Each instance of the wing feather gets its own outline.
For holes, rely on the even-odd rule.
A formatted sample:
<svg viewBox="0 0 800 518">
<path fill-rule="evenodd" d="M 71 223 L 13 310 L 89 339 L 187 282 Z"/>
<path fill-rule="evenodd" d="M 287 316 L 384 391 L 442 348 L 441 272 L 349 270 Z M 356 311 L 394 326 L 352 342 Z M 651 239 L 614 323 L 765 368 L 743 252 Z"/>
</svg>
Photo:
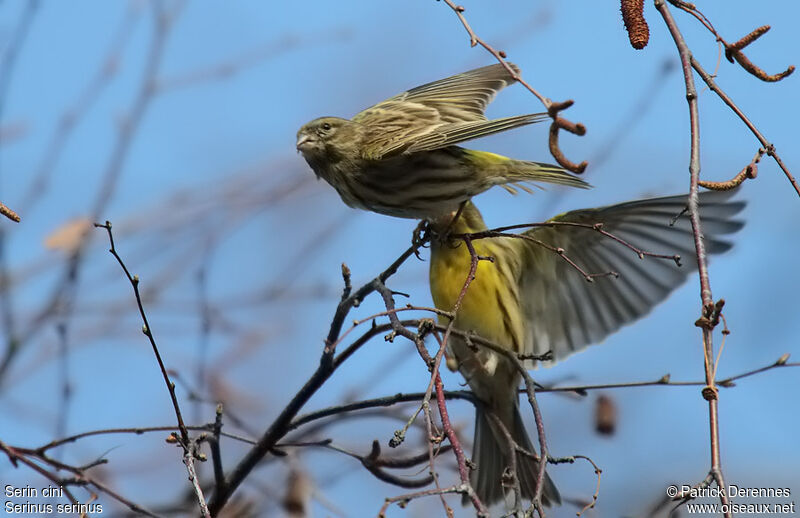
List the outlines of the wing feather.
<svg viewBox="0 0 800 518">
<path fill-rule="evenodd" d="M 365 134 L 363 148 L 367 159 L 383 159 L 402 153 L 411 153 L 437 149 L 547 119 L 547 114 L 538 113 L 487 120 L 484 113 L 487 106 L 501 89 L 516 81 L 502 64 L 495 64 L 422 85 L 395 96 L 364 110 L 353 117 L 352 121 L 363 125 Z M 518 74 L 519 70 L 514 64 L 508 64 Z"/>
<path fill-rule="evenodd" d="M 375 108 L 395 108 L 398 102 L 409 102 L 437 109 L 444 123 L 454 123 L 479 120 L 486 120 L 484 113 L 487 106 L 501 89 L 516 81 L 504 66 L 498 63 L 469 71 L 422 85 L 392 97 L 354 116 L 353 121 L 362 122 L 376 116 Z M 518 75 L 520 69 L 514 64 L 508 64 Z"/>
<path fill-rule="evenodd" d="M 693 237 L 686 215 L 674 219 L 686 205 L 686 195 L 636 201 L 595 209 L 568 212 L 551 220 L 587 224 L 602 223 L 604 230 L 645 251 L 683 256 L 682 267 L 678 267 L 673 261 L 650 257 L 640 259 L 627 247 L 589 228 L 566 226 L 540 227 L 530 230 L 526 234 L 549 245 L 563 248 L 566 255 L 588 273 L 619 272 L 619 278 L 598 277 L 591 283 L 554 252 L 524 240 L 524 259 L 519 276 L 524 313 L 529 320 L 524 353 L 541 355 L 551 349 L 556 361 L 604 338 L 621 327 L 642 317 L 677 288 L 696 267 Z M 700 195 L 701 218 L 708 253 L 721 253 L 732 247 L 722 236 L 738 231 L 744 224 L 733 217 L 744 208 L 744 202 L 731 200 L 732 193 L 708 192 Z"/>
</svg>

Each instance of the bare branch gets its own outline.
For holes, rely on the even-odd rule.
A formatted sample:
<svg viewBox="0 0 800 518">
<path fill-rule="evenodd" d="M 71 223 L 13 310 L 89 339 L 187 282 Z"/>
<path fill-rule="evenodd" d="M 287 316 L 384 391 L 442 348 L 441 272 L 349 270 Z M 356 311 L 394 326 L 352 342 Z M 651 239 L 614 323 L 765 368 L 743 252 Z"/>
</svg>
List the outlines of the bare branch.
<svg viewBox="0 0 800 518">
<path fill-rule="evenodd" d="M 497 59 L 506 69 L 513 79 L 517 81 L 538 98 L 545 107 L 553 121 L 550 128 L 550 138 L 549 142 L 551 153 L 558 163 L 563 167 L 577 174 L 583 173 L 588 164 L 586 161 L 576 164 L 568 160 L 558 146 L 558 129 L 565 129 L 577 135 L 582 136 L 586 130 L 582 124 L 576 124 L 559 117 L 558 113 L 572 105 L 572 100 L 559 103 L 555 103 L 538 92 L 511 67 L 506 60 L 506 53 L 501 50 L 497 50 L 476 34 L 473 30 L 463 14 L 465 10 L 464 6 L 457 5 L 451 0 L 443 0 L 457 16 L 469 35 L 471 47 L 480 45 Z"/>
</svg>

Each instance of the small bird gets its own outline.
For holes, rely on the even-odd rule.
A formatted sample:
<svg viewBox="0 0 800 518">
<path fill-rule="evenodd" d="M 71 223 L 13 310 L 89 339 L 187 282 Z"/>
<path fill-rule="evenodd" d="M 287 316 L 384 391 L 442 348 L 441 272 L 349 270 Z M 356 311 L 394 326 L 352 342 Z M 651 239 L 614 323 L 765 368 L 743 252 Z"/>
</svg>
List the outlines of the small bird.
<svg viewBox="0 0 800 518">
<path fill-rule="evenodd" d="M 547 366 L 599 341 L 625 325 L 639 319 L 667 297 L 696 268 L 693 237 L 688 219 L 683 213 L 687 203 L 687 196 L 670 196 L 564 213 L 522 234 L 525 238 L 493 237 L 472 240 L 476 255 L 493 259 L 481 261 L 456 314 L 454 328 L 473 333 L 515 353 L 541 356 L 550 351 L 552 357 Z M 477 467 L 471 474 L 471 484 L 482 501 L 488 505 L 504 499 L 508 489 L 509 441 L 497 424 L 498 419 L 522 450 L 535 451 L 523 424 L 517 402 L 521 376 L 511 360 L 501 354 L 451 335 L 448 341 L 448 367 L 459 370 L 477 399 L 473 459 Z M 459 215 L 444 215 L 431 222 L 430 292 L 437 309 L 452 311 L 470 271 L 471 255 L 460 236 L 488 230 L 480 213 L 472 203 L 467 201 Z M 732 245 L 719 237 L 738 231 L 744 223 L 733 218 L 746 203 L 730 200 L 731 192 L 705 192 L 700 195 L 701 219 L 707 253 L 716 254 L 727 251 Z M 524 499 L 534 495 L 538 465 L 531 457 L 516 452 L 516 474 Z M 623 244 L 598 232 L 594 226 L 646 252 L 681 255 L 683 266 L 661 258 L 639 257 Z M 543 504 L 560 504 L 560 495 L 549 476 L 544 479 Z M 564 256 L 589 273 L 615 272 L 618 276 L 599 276 L 589 282 Z M 535 361 L 525 360 L 526 369 L 535 367 Z M 449 317 L 439 316 L 440 324 L 447 325 Z"/>
<path fill-rule="evenodd" d="M 355 115 L 351 120 L 335 117 L 318 118 L 306 124 L 298 131 L 296 146 L 317 176 L 333 186 L 347 206 L 403 218 L 426 219 L 454 211 L 463 202 L 497 184 L 514 194 L 517 188 L 530 192 L 525 183 L 544 182 L 587 188 L 587 183 L 558 166 L 514 159 L 488 152 L 466 149 L 455 144 L 544 120 L 548 114 L 538 113 L 487 120 L 484 111 L 497 92 L 516 81 L 502 64 L 495 64 L 419 86 L 386 100 Z M 514 64 L 508 64 L 517 74 L 519 70 Z"/>
</svg>

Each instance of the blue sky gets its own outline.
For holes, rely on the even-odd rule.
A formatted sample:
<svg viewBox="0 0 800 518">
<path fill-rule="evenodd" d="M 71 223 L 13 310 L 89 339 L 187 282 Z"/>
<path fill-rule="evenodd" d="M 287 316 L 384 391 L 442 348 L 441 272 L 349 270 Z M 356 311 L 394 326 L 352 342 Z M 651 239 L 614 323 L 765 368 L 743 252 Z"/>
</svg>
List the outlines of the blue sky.
<svg viewBox="0 0 800 518">
<path fill-rule="evenodd" d="M 219 3 L 196 1 L 183 6 L 167 39 L 156 76 L 158 87 L 134 133 L 112 197 L 99 216 L 115 223 L 118 249 L 141 279 L 151 323 L 168 366 L 193 384 L 198 358 L 205 355 L 213 395 L 224 395 L 248 434 L 260 433 L 313 370 L 341 290 L 340 263 L 349 264 L 355 285 L 368 281 L 405 249 L 415 222 L 347 209 L 328 185 L 317 181 L 293 147 L 296 129 L 322 114 L 348 117 L 365 107 L 418 84 L 493 62 L 491 55 L 470 43 L 455 15 L 443 2 Z M 153 34 L 150 2 L 40 2 L 10 78 L 0 128 L 20 128 L 18 135 L 0 142 L 0 199 L 23 216 L 20 225 L 4 221 L 6 262 L 15 281 L 11 300 L 18 328 L 28 328 L 62 274 L 65 254 L 43 244 L 68 222 L 87 217 L 142 76 Z M 627 42 L 617 6 L 596 2 L 465 2 L 466 14 L 477 34 L 504 50 L 532 85 L 554 100 L 575 99 L 565 116 L 588 126 L 586 137 L 561 136 L 562 148 L 570 159 L 590 161 L 585 178 L 596 187 L 590 191 L 551 190 L 512 198 L 499 189 L 476 199 L 490 226 L 544 219 L 564 210 L 602 205 L 650 195 L 680 194 L 688 189 L 688 111 L 673 42 L 652 5 L 645 6 L 652 37 L 646 50 L 634 51 Z M 704 478 L 708 468 L 707 410 L 698 388 L 653 387 L 603 392 L 615 398 L 619 412 L 618 432 L 610 438 L 596 436 L 591 423 L 595 392 L 580 400 L 545 393 L 540 398 L 553 455 L 589 454 L 603 469 L 597 516 L 643 515 L 671 482 L 692 484 Z M 69 434 L 105 427 L 167 425 L 174 420 L 166 391 L 143 335 L 130 288 L 107 250 L 105 235 L 97 230 L 81 268 L 73 312 L 67 317 L 71 395 L 66 429 Z M 757 180 L 746 183 L 738 196 L 749 203 L 732 251 L 711 261 L 714 298 L 726 298 L 725 315 L 732 333 L 726 340 L 718 375 L 724 377 L 769 364 L 786 352 L 799 353 L 797 307 L 800 201 L 773 161 L 763 158 Z M 656 379 L 669 372 L 674 380 L 700 380 L 703 374 L 699 330 L 692 325 L 699 313 L 699 288 L 695 276 L 646 318 L 555 367 L 533 373 L 540 383 L 605 383 Z M 787 368 L 750 378 L 722 391 L 720 405 L 723 465 L 728 481 L 749 487 L 789 487 L 800 495 L 797 473 L 798 372 Z M 35 446 L 54 438 L 61 402 L 58 318 L 43 324 L 12 365 L 0 393 L 2 441 L 19 446 Z M 157 435 L 104 437 L 67 446 L 61 458 L 79 465 L 106 454 L 103 476 L 124 495 L 151 506 L 171 500 L 186 478 L 178 453 Z M 427 372 L 410 344 L 378 340 L 359 352 L 308 405 L 309 410 L 356 398 L 425 390 Z M 800 174 L 796 122 L 800 114 L 797 75 L 775 84 L 762 83 L 722 58 L 716 80 L 776 147 L 793 174 Z M 734 41 L 761 24 L 773 29 L 745 50 L 748 57 L 772 74 L 798 62 L 797 4 L 784 0 L 763 7 L 741 2 L 699 5 L 727 41 Z M 372 479 L 356 462 L 333 452 L 304 452 L 290 461 L 310 474 L 315 485 L 314 515 L 374 516 L 385 498 L 403 491 Z M 749 162 L 759 145 L 717 97 L 699 83 L 702 177 L 727 180 Z M 25 200 L 59 120 L 85 92 L 118 37 L 123 42 L 114 56 L 115 74 L 94 91 L 52 168 L 50 181 L 32 204 Z M 541 162 L 548 160 L 546 126 L 538 125 L 483 139 L 468 146 Z M 375 437 L 385 444 L 401 421 L 366 417 L 325 430 L 337 444 L 365 453 Z M 694 53 L 708 71 L 717 69 L 719 46 L 692 17 L 672 10 Z M 588 499 L 596 488 L 592 469 L 581 464 L 551 468 L 553 477 L 567 498 Z M 426 262 L 412 260 L 391 280 L 390 288 L 411 294 L 410 302 L 429 306 Z M 541 104 L 521 86 L 506 89 L 488 110 L 494 116 L 541 111 Z M 260 482 L 241 489 L 262 502 L 281 492 L 288 464 L 276 462 L 256 473 Z M 26 2 L 0 2 L 0 56 L 5 54 Z M 43 486 L 38 474 L 0 462 L 3 484 Z M 192 405 L 181 382 L 178 393 L 193 423 L 213 420 L 213 404 Z M 427 516 L 442 510 L 432 499 L 391 511 L 389 516 Z M 473 410 L 463 403 L 452 404 L 456 424 L 470 430 Z M 369 300 L 351 315 L 358 319 L 380 310 L 380 300 Z M 245 450 L 226 443 L 226 467 L 231 467 Z M 213 309 L 209 334 L 202 333 L 203 299 Z M 461 379 L 447 372 L 445 385 L 458 389 Z M 551 515 L 574 516 L 575 509 L 566 504 Z M 235 74 L 219 75 L 220 65 L 234 66 Z M 421 444 L 409 441 L 406 454 Z"/>
</svg>

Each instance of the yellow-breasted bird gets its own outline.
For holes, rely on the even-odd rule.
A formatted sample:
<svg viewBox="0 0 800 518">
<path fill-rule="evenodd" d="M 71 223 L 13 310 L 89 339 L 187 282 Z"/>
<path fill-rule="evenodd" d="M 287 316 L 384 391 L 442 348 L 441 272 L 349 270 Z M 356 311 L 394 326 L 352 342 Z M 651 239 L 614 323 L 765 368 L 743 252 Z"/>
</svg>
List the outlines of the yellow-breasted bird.
<svg viewBox="0 0 800 518">
<path fill-rule="evenodd" d="M 645 315 L 696 269 L 694 244 L 688 217 L 680 215 L 688 202 L 685 195 L 634 201 L 606 207 L 572 211 L 548 220 L 555 225 L 536 227 L 522 234 L 531 239 L 492 237 L 471 241 L 478 256 L 493 257 L 493 262 L 481 260 L 455 319 L 454 328 L 478 335 L 516 353 L 541 356 L 550 350 L 556 362 Z M 509 464 L 508 441 L 489 414 L 495 415 L 522 449 L 534 451 L 518 410 L 518 389 L 522 377 L 508 358 L 485 347 L 469 346 L 458 336 L 449 336 L 448 365 L 459 369 L 477 399 L 473 460 L 478 468 L 471 473 L 471 484 L 486 505 L 504 499 L 503 472 Z M 451 312 L 470 270 L 471 255 L 458 235 L 486 230 L 482 216 L 471 202 L 467 202 L 457 220 L 448 214 L 431 221 L 430 289 L 436 308 Z M 700 194 L 701 219 L 707 253 L 714 254 L 728 250 L 732 245 L 719 237 L 739 230 L 744 224 L 733 217 L 746 205 L 742 201 L 730 201 L 731 193 L 707 192 Z M 533 498 L 538 466 L 530 457 L 516 453 L 517 475 L 524 498 Z M 674 261 L 650 257 L 639 258 L 631 249 L 591 228 L 601 222 L 603 230 L 647 252 L 681 255 L 683 267 L 679 267 Z M 563 250 L 566 256 L 588 273 L 617 272 L 619 277 L 597 277 L 591 283 L 559 254 L 538 244 L 533 239 Z M 559 493 L 548 475 L 543 488 L 544 504 L 560 503 Z M 448 317 L 439 317 L 442 324 L 448 324 Z M 526 360 L 526 368 L 535 365 Z"/>
<path fill-rule="evenodd" d="M 399 217 L 425 219 L 454 211 L 460 203 L 496 185 L 500 185 L 510 192 L 516 193 L 516 186 L 527 191 L 526 182 L 545 182 L 587 188 L 587 183 L 558 166 L 514 159 L 492 153 L 461 148 L 455 144 L 547 119 L 544 113 L 522 115 L 488 120 L 483 112 L 499 90 L 515 81 L 503 65 L 495 64 L 416 87 L 362 111 L 349 120 L 336 117 L 317 118 L 298 130 L 296 146 L 316 175 L 334 187 L 348 206 Z"/>
</svg>

